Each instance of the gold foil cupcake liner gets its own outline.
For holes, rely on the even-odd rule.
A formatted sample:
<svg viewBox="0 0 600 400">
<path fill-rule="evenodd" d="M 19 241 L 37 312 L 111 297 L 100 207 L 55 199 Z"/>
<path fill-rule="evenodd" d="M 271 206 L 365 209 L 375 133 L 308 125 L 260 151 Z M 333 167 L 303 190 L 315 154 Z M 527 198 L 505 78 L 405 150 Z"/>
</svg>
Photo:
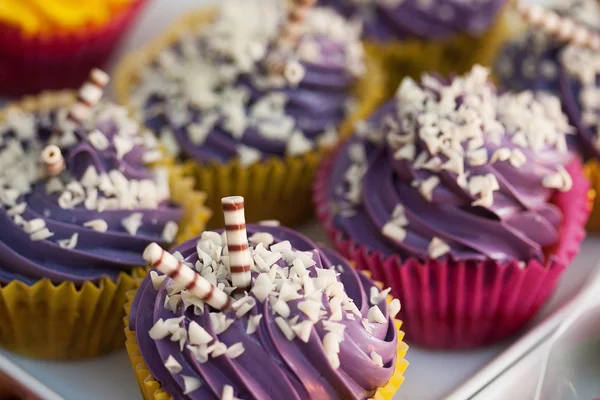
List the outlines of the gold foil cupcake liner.
<svg viewBox="0 0 600 400">
<path fill-rule="evenodd" d="M 36 358 L 70 360 L 96 357 L 122 348 L 125 339 L 122 328 L 123 309 L 127 292 L 136 289 L 145 273 L 143 267 L 127 273 L 121 273 L 115 281 L 105 277 L 96 283 L 89 281 L 78 287 L 72 282 L 53 283 L 45 278 L 31 285 L 15 280 L 0 287 L 0 345 L 16 353 Z M 184 206 L 184 216 L 180 223 L 179 240 L 201 234 L 211 213 L 203 204 L 206 195 L 195 190 L 193 177 L 185 175 L 185 170 L 170 160 L 166 160 L 173 201 Z M 0 112 L 0 121 L 5 118 L 7 112 L 15 108 L 28 112 L 53 109 L 71 104 L 76 97 L 72 91 L 45 92 L 38 96 L 24 98 L 21 102 L 12 104 Z"/>
<path fill-rule="evenodd" d="M 288 226 L 307 221 L 313 214 L 311 199 L 311 188 L 318 164 L 330 149 L 320 148 L 299 156 L 274 157 L 246 166 L 241 165 L 237 159 L 224 163 L 209 163 L 203 164 L 190 160 L 183 164 L 187 174 L 192 172 L 197 181 L 197 189 L 207 194 L 206 203 L 210 209 L 221 209 L 220 201 L 222 197 L 237 195 L 244 196 L 247 210 L 246 218 L 248 223 L 269 219 L 275 219 Z M 213 20 L 217 12 L 213 7 L 190 13 L 175 23 L 166 31 L 147 45 L 144 49 L 127 57 L 117 69 L 115 76 L 115 93 L 121 103 L 128 104 L 135 87 L 139 79 L 138 75 L 145 65 L 152 63 L 160 52 L 172 45 L 186 32 L 197 31 Z M 367 52 L 366 63 L 367 71 L 355 87 L 356 107 L 339 127 L 340 140 L 351 133 L 355 123 L 371 114 L 386 98 L 385 88 L 386 80 L 379 60 L 374 57 L 369 57 Z M 224 226 L 223 217 L 218 213 L 209 223 L 209 228 Z"/>
<path fill-rule="evenodd" d="M 586 226 L 586 230 L 589 232 L 600 232 L 600 199 L 598 195 L 600 188 L 600 161 L 594 159 L 587 162 L 584 166 L 584 172 L 591 184 L 591 188 L 589 196 L 589 201 L 591 205 L 591 213 Z"/>
<path fill-rule="evenodd" d="M 145 400 L 171 400 L 173 397 L 168 393 L 164 391 L 161 385 L 151 373 L 142 356 L 136 336 L 136 332 L 129 329 L 129 317 L 132 305 L 135 295 L 135 291 L 132 291 L 127 294 L 128 300 L 125 306 L 125 316 L 124 320 L 126 341 L 126 347 L 133 370 L 139 387 Z M 404 381 L 404 373 L 409 364 L 405 357 L 408 350 L 408 346 L 403 340 L 404 336 L 404 332 L 400 330 L 403 322 L 394 318 L 394 321 L 398 334 L 397 354 L 394 372 L 386 385 L 379 388 L 376 392 L 369 400 L 391 400 L 398 390 Z M 393 300 L 392 296 L 387 296 L 386 300 L 388 304 Z M 383 287 L 382 283 L 376 282 L 377 285 L 381 290 Z M 369 276 L 369 272 L 361 271 L 359 272 Z"/>
<path fill-rule="evenodd" d="M 403 78 L 407 76 L 418 78 L 424 72 L 437 72 L 444 76 L 463 73 L 469 70 L 475 64 L 486 66 L 491 66 L 498 51 L 508 38 L 514 35 L 516 28 L 510 17 L 509 7 L 507 4 L 506 11 L 502 12 L 487 32 L 481 36 L 476 38 L 466 34 L 459 34 L 447 41 L 412 39 L 382 43 L 368 41 L 364 44 L 371 57 L 377 58 L 383 66 L 387 79 L 386 86 L 388 90 L 387 96 L 391 96 Z"/>
</svg>

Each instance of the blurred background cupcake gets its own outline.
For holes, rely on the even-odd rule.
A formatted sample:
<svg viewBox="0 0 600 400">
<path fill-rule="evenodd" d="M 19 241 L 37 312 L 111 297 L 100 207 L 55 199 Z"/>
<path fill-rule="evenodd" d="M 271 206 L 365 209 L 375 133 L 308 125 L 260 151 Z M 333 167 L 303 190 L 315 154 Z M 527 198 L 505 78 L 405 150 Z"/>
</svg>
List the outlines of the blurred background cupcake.
<svg viewBox="0 0 600 400">
<path fill-rule="evenodd" d="M 311 188 L 315 170 L 325 151 L 337 143 L 343 130 L 347 130 L 357 118 L 366 116 L 383 98 L 383 80 L 377 65 L 365 59 L 358 28 L 330 10 L 310 7 L 314 1 L 300 2 L 288 8 L 285 2 L 273 0 L 227 1 L 217 10 L 204 10 L 190 14 L 139 54 L 133 55 L 119 67 L 116 89 L 118 97 L 132 109 L 160 139 L 173 155 L 181 157 L 198 180 L 198 188 L 208 194 L 208 204 L 217 208 L 221 197 L 233 194 L 245 195 L 248 206 L 248 220 L 252 222 L 274 218 L 289 226 L 304 221 L 312 215 Z M 222 226 L 222 217 L 216 215 L 210 226 Z"/>
<path fill-rule="evenodd" d="M 122 324 L 123 310 L 127 291 L 137 288 L 140 268 L 145 264 L 140 254 L 147 244 L 156 241 L 167 247 L 176 241 L 177 236 L 196 235 L 203 230 L 210 213 L 202 206 L 203 196 L 193 190 L 193 182 L 178 175 L 175 166 L 150 167 L 163 158 L 153 137 L 140 131 L 139 124 L 128 116 L 125 109 L 108 102 L 97 103 L 108 78 L 103 72 L 94 69 L 89 82 L 83 86 L 76 103 L 71 92 L 49 92 L 11 105 L 0 114 L 0 257 L 0 345 L 14 352 L 37 358 L 70 359 L 94 357 L 123 347 L 124 340 Z"/>
<path fill-rule="evenodd" d="M 434 0 L 430 1 L 414 0 L 322 0 L 320 4 L 331 6 L 348 18 L 362 23 L 367 49 L 385 60 L 386 71 L 394 88 L 406 74 L 417 78 L 422 72 L 435 71 L 445 74 L 466 72 L 475 63 L 489 65 L 499 47 L 510 31 L 508 21 L 504 13 L 510 1 L 504 0 Z"/>
<path fill-rule="evenodd" d="M 37 93 L 45 89 L 61 89 L 78 87 L 85 79 L 92 68 L 102 66 L 107 60 L 147 0 L 89 0 L 79 2 L 60 0 L 7 0 L 0 3 L 0 95 L 16 95 Z"/>
<path fill-rule="evenodd" d="M 541 7 L 521 7 L 522 15 L 531 26 L 522 36 L 507 44 L 499 54 L 495 66 L 495 72 L 500 83 L 505 87 L 512 90 L 528 90 L 549 92 L 558 96 L 562 102 L 563 110 L 569 118 L 570 123 L 577 128 L 568 141 L 571 148 L 579 152 L 586 162 L 586 172 L 596 193 L 600 190 L 600 30 L 600 4 L 593 0 L 579 0 L 570 2 L 558 2 L 553 9 L 545 9 Z M 596 231 L 600 230 L 600 208 L 597 197 L 587 228 Z"/>
<path fill-rule="evenodd" d="M 128 309 L 127 347 L 144 399 L 179 398 L 223 399 L 244 398 L 269 399 L 370 399 L 391 400 L 403 381 L 403 374 L 408 364 L 404 358 L 407 350 L 400 327 L 401 323 L 394 318 L 400 307 L 398 300 L 394 300 L 372 280 L 355 270 L 337 253 L 318 246 L 302 235 L 284 227 L 260 225 L 244 225 L 243 197 L 223 198 L 226 231 L 208 232 L 175 248 L 173 256 L 155 245 L 148 246 L 143 257 L 156 268 L 145 279 Z"/>
<path fill-rule="evenodd" d="M 407 324 L 407 338 L 414 343 L 429 347 L 454 348 L 479 346 L 502 339 L 522 328 L 551 294 L 563 272 L 578 252 L 585 233 L 583 228 L 588 216 L 588 183 L 584 177 L 580 160 L 567 149 L 566 137 L 572 131 L 556 97 L 546 94 L 535 96 L 530 92 L 498 94 L 488 79 L 489 70 L 477 65 L 465 76 L 449 79 L 425 74 L 419 84 L 406 77 L 394 98 L 357 129 L 356 133 L 335 158 L 325 161 L 315 183 L 315 200 L 318 215 L 336 246 L 360 268 L 371 271 L 374 279 L 390 286 L 403 305 L 400 316 Z"/>
</svg>

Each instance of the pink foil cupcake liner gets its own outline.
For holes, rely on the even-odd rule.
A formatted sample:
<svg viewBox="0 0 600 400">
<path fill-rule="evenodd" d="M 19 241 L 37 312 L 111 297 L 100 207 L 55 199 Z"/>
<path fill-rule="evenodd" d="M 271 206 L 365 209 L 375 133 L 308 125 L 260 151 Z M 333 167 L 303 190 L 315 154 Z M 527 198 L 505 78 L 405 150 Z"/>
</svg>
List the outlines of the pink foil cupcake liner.
<svg viewBox="0 0 600 400">
<path fill-rule="evenodd" d="M 102 66 L 109 58 L 123 36 L 148 0 L 136 0 L 112 19 L 108 24 L 98 27 L 85 28 L 73 33 L 50 35 L 43 35 L 24 36 L 20 29 L 0 23 L 0 94 L 13 96 L 38 93 L 42 90 L 58 90 L 78 87 L 87 77 L 92 68 Z"/>
<path fill-rule="evenodd" d="M 327 192 L 332 169 L 336 157 L 330 157 L 321 165 L 315 181 L 313 197 L 318 217 L 335 246 L 343 255 L 352 260 L 358 269 L 370 271 L 374 279 L 392 288 L 392 295 L 400 300 L 402 305 L 398 318 L 404 321 L 407 341 L 423 347 L 448 349 L 469 348 L 490 344 L 508 337 L 523 328 L 533 317 L 550 296 L 566 268 L 578 253 L 585 234 L 584 227 L 590 212 L 589 195 L 590 185 L 583 175 L 581 161 L 575 160 L 566 167 L 573 177 L 573 187 L 568 193 L 557 193 L 552 201 L 563 210 L 564 218 L 560 242 L 546 253 L 554 256 L 545 265 L 532 259 L 523 267 L 516 262 L 501 264 L 491 260 L 485 262 L 421 261 L 415 259 L 401 260 L 399 256 L 385 256 L 351 240 L 335 227 Z"/>
</svg>

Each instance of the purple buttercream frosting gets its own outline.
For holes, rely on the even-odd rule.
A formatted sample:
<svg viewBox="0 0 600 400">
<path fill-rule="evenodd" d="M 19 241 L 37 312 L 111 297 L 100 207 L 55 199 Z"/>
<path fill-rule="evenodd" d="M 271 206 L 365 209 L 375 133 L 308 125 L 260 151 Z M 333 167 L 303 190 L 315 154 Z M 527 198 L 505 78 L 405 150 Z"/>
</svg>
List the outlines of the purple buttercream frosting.
<svg viewBox="0 0 600 400">
<path fill-rule="evenodd" d="M 411 0 L 325 0 L 321 4 L 331 6 L 348 18 L 355 19 L 361 21 L 364 27 L 364 36 L 369 39 L 384 42 L 394 40 L 404 40 L 418 38 L 437 40 L 447 40 L 458 34 L 464 33 L 474 37 L 483 35 L 497 17 L 507 0 L 435 0 L 429 1 Z"/>
<path fill-rule="evenodd" d="M 356 271 L 337 253 L 317 246 L 308 239 L 288 228 L 256 225 L 247 227 L 254 261 L 263 256 L 266 264 L 256 262 L 252 269 L 253 287 L 247 296 L 237 300 L 237 304 L 249 304 L 253 307 L 234 306 L 235 311 L 217 313 L 171 280 L 154 272 L 144 280 L 131 307 L 129 327 L 135 331 L 142 356 L 152 374 L 175 399 L 219 399 L 227 392 L 240 399 L 366 399 L 387 383 L 394 372 L 398 339 L 392 316 L 400 309 L 396 299 L 389 307 L 385 300 L 387 291 L 379 292 L 373 281 Z M 209 232 L 176 248 L 185 262 L 228 291 L 230 284 L 227 268 L 221 269 L 227 259 L 222 234 Z M 257 288 L 265 280 L 273 287 L 270 295 L 261 297 Z"/>
<path fill-rule="evenodd" d="M 66 118 L 66 109 L 41 109 L 33 114 L 13 109 L 0 124 L 0 278 L 0 282 L 5 283 L 17 279 L 29 284 L 46 277 L 54 282 L 71 281 L 80 284 L 86 281 L 97 281 L 104 276 L 114 279 L 122 272 L 144 264 L 141 253 L 149 243 L 157 241 L 166 246 L 172 241 L 182 210 L 169 202 L 169 190 L 165 171 L 153 173 L 146 164 L 160 156 L 151 137 L 140 136 L 137 124 L 127 117 L 124 109 L 110 104 L 101 104 L 93 108 L 91 119 L 82 125 L 76 126 Z M 60 148 L 67 167 L 59 176 L 52 178 L 44 176 L 40 160 L 41 151 L 48 143 L 56 143 Z M 64 132 L 59 136 L 52 134 L 57 131 Z"/>
<path fill-rule="evenodd" d="M 238 156 L 242 164 L 249 164 L 271 156 L 299 155 L 323 144 L 330 144 L 337 139 L 336 128 L 345 119 L 351 99 L 351 89 L 363 71 L 363 53 L 358 29 L 330 10 L 317 8 L 310 11 L 305 22 L 305 30 L 295 50 L 279 54 L 275 42 L 286 14 L 280 2 L 264 1 L 244 1 L 224 3 L 215 21 L 198 32 L 186 32 L 172 45 L 161 52 L 154 63 L 144 69 L 132 97 L 134 107 L 150 129 L 164 138 L 175 151 L 181 150 L 184 156 L 200 162 L 226 162 Z M 282 71 L 273 73 L 267 60 L 274 55 L 281 55 Z"/>
<path fill-rule="evenodd" d="M 487 80 L 488 70 L 476 66 L 469 75 L 448 80 L 425 75 L 419 85 L 408 78 L 401 84 L 395 99 L 386 104 L 366 123 L 359 127 L 357 133 L 340 151 L 333 170 L 330 197 L 337 228 L 353 240 L 388 255 L 429 259 L 449 256 L 456 260 L 472 260 L 525 261 L 544 258 L 544 249 L 558 242 L 562 213 L 551 201 L 556 190 L 569 191 L 572 181 L 564 166 L 573 158 L 566 145 L 566 134 L 572 131 L 556 97 L 544 94 L 535 96 L 530 92 L 497 94 L 495 89 Z"/>
</svg>

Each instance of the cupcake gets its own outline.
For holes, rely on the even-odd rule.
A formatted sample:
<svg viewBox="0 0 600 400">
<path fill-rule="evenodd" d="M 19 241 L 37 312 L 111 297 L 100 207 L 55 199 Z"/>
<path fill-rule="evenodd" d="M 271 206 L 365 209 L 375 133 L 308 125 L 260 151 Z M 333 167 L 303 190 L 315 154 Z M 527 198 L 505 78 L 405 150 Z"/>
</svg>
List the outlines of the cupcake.
<svg viewBox="0 0 600 400">
<path fill-rule="evenodd" d="M 481 0 L 475 1 L 453 0 L 439 0 L 431 1 L 409 0 L 404 1 L 392 0 L 324 0 L 321 4 L 331 6 L 350 19 L 360 21 L 364 27 L 364 38 L 367 44 L 367 49 L 386 60 L 386 67 L 393 80 L 392 89 L 405 75 L 418 76 L 425 71 L 438 71 L 445 74 L 466 72 L 474 63 L 489 64 L 509 31 L 503 12 L 508 2 L 504 0 Z"/>
<path fill-rule="evenodd" d="M 364 58 L 358 28 L 330 10 L 299 5 L 287 12 L 284 2 L 272 0 L 245 0 L 224 3 L 218 10 L 206 10 L 185 17 L 184 21 L 176 24 L 176 30 L 168 33 L 140 54 L 129 59 L 119 69 L 117 93 L 174 154 L 186 161 L 185 165 L 195 170 L 199 188 L 208 194 L 208 204 L 219 208 L 220 198 L 233 194 L 243 194 L 248 205 L 248 221 L 253 222 L 276 218 L 286 225 L 302 222 L 312 215 L 310 189 L 316 168 L 325 151 L 338 141 L 342 126 L 349 127 L 353 118 L 366 115 L 377 103 L 382 91 L 377 69 L 369 67 Z M 367 78 L 358 94 L 361 106 L 357 108 L 355 94 L 367 66 Z M 222 226 L 223 220 L 217 215 L 210 226 Z"/>
<path fill-rule="evenodd" d="M 152 135 L 143 133 L 122 107 L 106 102 L 95 103 L 102 94 L 101 86 L 107 82 L 107 75 L 94 69 L 90 81 L 83 86 L 75 103 L 72 93 L 47 93 L 10 106 L 0 114 L 0 257 L 0 345 L 14 352 L 37 358 L 73 359 L 97 356 L 122 347 L 124 338 L 121 326 L 126 293 L 139 285 L 140 269 L 145 263 L 140 254 L 149 243 L 157 241 L 166 247 L 173 243 L 178 235 L 198 235 L 208 217 L 208 211 L 201 206 L 203 195 L 190 189 L 193 183 L 173 166 L 150 167 L 148 163 L 159 163 L 162 156 Z M 194 222 L 183 223 L 184 215 Z"/>
<path fill-rule="evenodd" d="M 424 75 L 419 84 L 407 77 L 402 83 L 395 97 L 357 128 L 355 135 L 340 150 L 337 156 L 323 163 L 315 182 L 314 199 L 319 217 L 338 249 L 361 269 L 370 271 L 375 279 L 392 287 L 392 294 L 404 304 L 399 316 L 407 323 L 407 339 L 422 346 L 442 348 L 475 347 L 500 340 L 517 331 L 528 322 L 552 292 L 562 273 L 577 253 L 584 236 L 583 226 L 588 216 L 587 198 L 589 185 L 583 176 L 580 160 L 567 149 L 566 138 L 574 129 L 569 125 L 556 97 L 528 92 L 499 94 L 488 80 L 489 70 L 476 65 L 469 74 L 448 80 L 436 75 Z"/>
<path fill-rule="evenodd" d="M 106 62 L 121 38 L 138 15 L 147 0 L 96 0 L 81 2 L 58 0 L 5 0 L 0 5 L 0 95 L 10 95 L 33 94 L 45 89 L 60 90 L 77 87 L 85 80 L 91 69 Z"/>
<path fill-rule="evenodd" d="M 539 7 L 522 9 L 524 16 L 533 26 L 523 38 L 506 46 L 496 62 L 497 75 L 504 86 L 514 90 L 548 91 L 559 97 L 571 124 L 577 128 L 576 133 L 569 141 L 570 147 L 579 152 L 586 161 L 586 172 L 596 192 L 600 189 L 600 126 L 599 122 L 600 110 L 600 102 L 597 94 L 600 81 L 600 38 L 598 28 L 600 21 L 600 5 L 595 1 L 585 1 L 581 0 L 554 10 L 545 10 Z M 561 26 L 572 26 L 570 37 L 560 37 L 548 28 L 547 21 L 556 21 Z M 600 209 L 594 206 L 595 211 L 589 219 L 588 228 L 595 231 L 600 230 Z"/>
<path fill-rule="evenodd" d="M 286 398 L 309 399 L 391 399 L 402 382 L 407 363 L 404 359 L 407 347 L 402 341 L 401 322 L 393 320 L 400 307 L 398 300 L 393 300 L 369 278 L 357 272 L 338 253 L 319 247 L 295 231 L 274 225 L 245 225 L 243 197 L 236 196 L 222 199 L 227 229 L 223 232 L 208 232 L 175 248 L 172 256 L 153 243 L 144 251 L 144 258 L 160 272 L 154 270 L 145 278 L 128 309 L 129 315 L 126 321 L 127 347 L 144 399 L 175 398 L 230 399 L 239 398 L 280 399 Z"/>
</svg>

